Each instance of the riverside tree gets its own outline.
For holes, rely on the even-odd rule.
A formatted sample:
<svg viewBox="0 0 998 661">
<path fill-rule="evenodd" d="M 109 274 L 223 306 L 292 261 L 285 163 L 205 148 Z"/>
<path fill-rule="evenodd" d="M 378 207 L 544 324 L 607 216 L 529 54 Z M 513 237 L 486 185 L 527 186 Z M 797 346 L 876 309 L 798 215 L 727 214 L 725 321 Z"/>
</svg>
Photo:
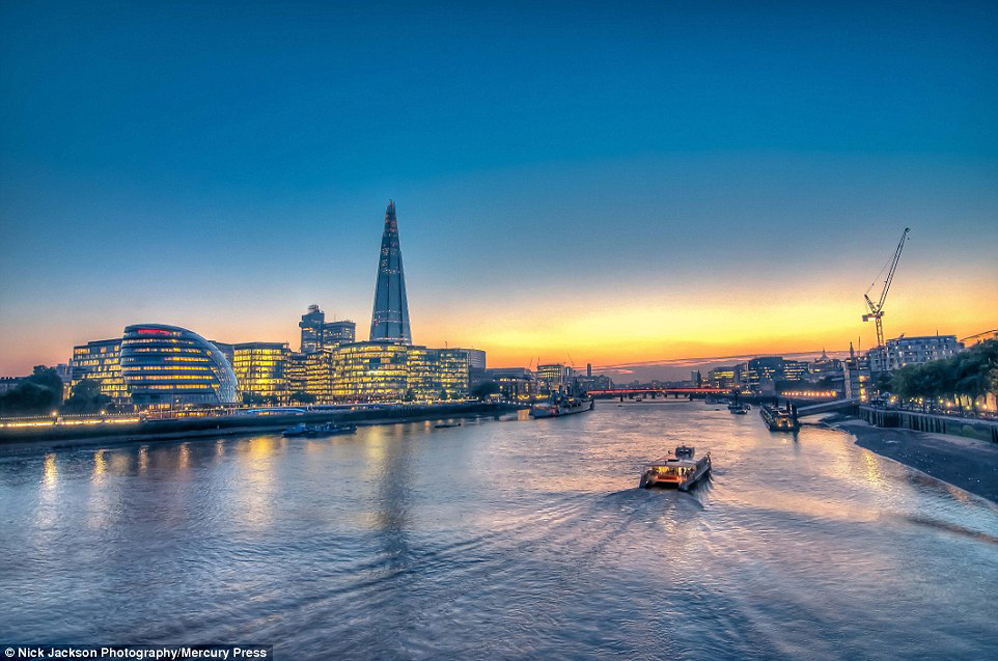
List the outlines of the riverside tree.
<svg viewBox="0 0 998 661">
<path fill-rule="evenodd" d="M 980 343 L 950 358 L 926 362 L 921 364 L 905 366 L 891 376 L 892 390 L 903 399 L 919 399 L 930 401 L 940 398 L 952 398 L 958 400 L 962 409 L 964 399 L 968 400 L 972 409 L 977 411 L 977 400 L 989 394 L 998 394 L 998 340 L 989 340 Z"/>
</svg>

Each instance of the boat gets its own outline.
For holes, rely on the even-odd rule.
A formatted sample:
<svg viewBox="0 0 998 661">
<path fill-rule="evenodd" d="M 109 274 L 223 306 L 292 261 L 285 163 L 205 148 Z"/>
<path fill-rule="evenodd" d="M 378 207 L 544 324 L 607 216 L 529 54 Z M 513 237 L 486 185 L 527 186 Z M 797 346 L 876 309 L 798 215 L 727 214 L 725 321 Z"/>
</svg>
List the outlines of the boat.
<svg viewBox="0 0 998 661">
<path fill-rule="evenodd" d="M 727 407 L 730 413 L 742 415 L 746 414 L 749 409 L 748 405 L 736 402 L 732 402 Z"/>
<path fill-rule="evenodd" d="M 462 423 L 456 422 L 444 422 L 440 423 L 434 424 L 434 428 L 440 429 L 445 428 L 460 427 Z"/>
<path fill-rule="evenodd" d="M 695 448 L 691 446 L 680 445 L 664 459 L 648 464 L 641 478 L 639 487 L 647 489 L 654 487 L 661 487 L 676 488 L 685 492 L 711 471 L 711 461 L 710 452 L 705 452 L 699 459 L 695 458 Z"/>
<path fill-rule="evenodd" d="M 581 399 L 569 397 L 564 397 L 551 402 L 537 405 L 530 409 L 529 415 L 534 418 L 539 418 L 556 417 L 594 410 L 594 399 Z"/>
<path fill-rule="evenodd" d="M 283 435 L 287 437 L 314 437 L 345 434 L 351 434 L 356 431 L 357 426 L 352 424 L 340 425 L 330 422 L 320 424 L 310 425 L 303 423 L 295 425 L 284 430 Z"/>
<path fill-rule="evenodd" d="M 799 422 L 790 410 L 780 408 L 775 406 L 763 405 L 760 410 L 760 415 L 771 431 L 794 431 L 799 430 L 800 426 Z"/>
</svg>

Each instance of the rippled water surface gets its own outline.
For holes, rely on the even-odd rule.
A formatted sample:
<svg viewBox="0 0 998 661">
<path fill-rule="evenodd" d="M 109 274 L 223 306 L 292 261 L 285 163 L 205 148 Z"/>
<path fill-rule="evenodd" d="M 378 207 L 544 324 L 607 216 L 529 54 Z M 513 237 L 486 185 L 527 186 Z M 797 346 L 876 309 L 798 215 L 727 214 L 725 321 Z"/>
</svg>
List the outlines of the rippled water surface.
<svg viewBox="0 0 998 661">
<path fill-rule="evenodd" d="M 287 439 L 275 435 L 0 455 L 0 643 L 273 643 L 280 658 L 435 659 L 717 659 L 992 658 L 998 647 L 998 508 L 855 446 L 845 433 L 806 426 L 797 437 L 767 432 L 755 411 L 739 417 L 696 402 L 618 404 L 604 401 L 593 413 L 543 420 L 469 421 L 461 428 L 435 429 L 428 423 L 363 428 L 354 436 L 315 440 Z M 690 494 L 636 490 L 640 465 L 682 442 L 713 450 L 713 479 Z"/>
</svg>

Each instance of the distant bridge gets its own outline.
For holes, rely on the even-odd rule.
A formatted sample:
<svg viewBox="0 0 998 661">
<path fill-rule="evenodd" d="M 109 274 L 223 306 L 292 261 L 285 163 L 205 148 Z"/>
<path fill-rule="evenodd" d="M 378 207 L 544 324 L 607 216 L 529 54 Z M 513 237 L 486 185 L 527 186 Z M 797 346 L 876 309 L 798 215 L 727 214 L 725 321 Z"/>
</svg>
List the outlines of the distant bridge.
<svg viewBox="0 0 998 661">
<path fill-rule="evenodd" d="M 709 395 L 731 395 L 731 389 L 723 388 L 662 388 L 634 388 L 599 390 L 589 390 L 588 395 L 595 398 L 609 398 L 618 397 L 622 400 L 625 398 L 632 399 L 636 397 L 647 397 L 654 399 L 660 396 L 666 399 L 670 394 L 676 398 L 683 396 L 688 397 L 701 397 Z"/>
</svg>

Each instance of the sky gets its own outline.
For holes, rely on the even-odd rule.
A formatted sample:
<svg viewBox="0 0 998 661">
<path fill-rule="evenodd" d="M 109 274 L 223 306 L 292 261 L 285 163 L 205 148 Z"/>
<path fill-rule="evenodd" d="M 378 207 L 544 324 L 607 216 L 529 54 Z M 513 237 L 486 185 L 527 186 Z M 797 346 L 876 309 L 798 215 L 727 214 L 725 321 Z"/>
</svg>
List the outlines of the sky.
<svg viewBox="0 0 998 661">
<path fill-rule="evenodd" d="M 874 327 L 861 321 L 864 294 L 891 255 L 905 226 L 912 230 L 885 307 L 885 334 L 971 334 L 998 327 L 998 5 L 992 2 L 737 3 L 473 2 L 409 3 L 6 2 L 0 10 L 0 375 L 26 374 L 33 365 L 67 362 L 74 344 L 119 335 L 127 323 L 175 324 L 220 341 L 298 341 L 297 321 L 314 302 L 331 317 L 355 319 L 360 339 L 368 335 L 385 205 L 396 200 L 415 343 L 485 348 L 490 367 L 565 362 L 668 377 L 689 372 L 683 359 L 866 348 L 875 345 Z"/>
</svg>

